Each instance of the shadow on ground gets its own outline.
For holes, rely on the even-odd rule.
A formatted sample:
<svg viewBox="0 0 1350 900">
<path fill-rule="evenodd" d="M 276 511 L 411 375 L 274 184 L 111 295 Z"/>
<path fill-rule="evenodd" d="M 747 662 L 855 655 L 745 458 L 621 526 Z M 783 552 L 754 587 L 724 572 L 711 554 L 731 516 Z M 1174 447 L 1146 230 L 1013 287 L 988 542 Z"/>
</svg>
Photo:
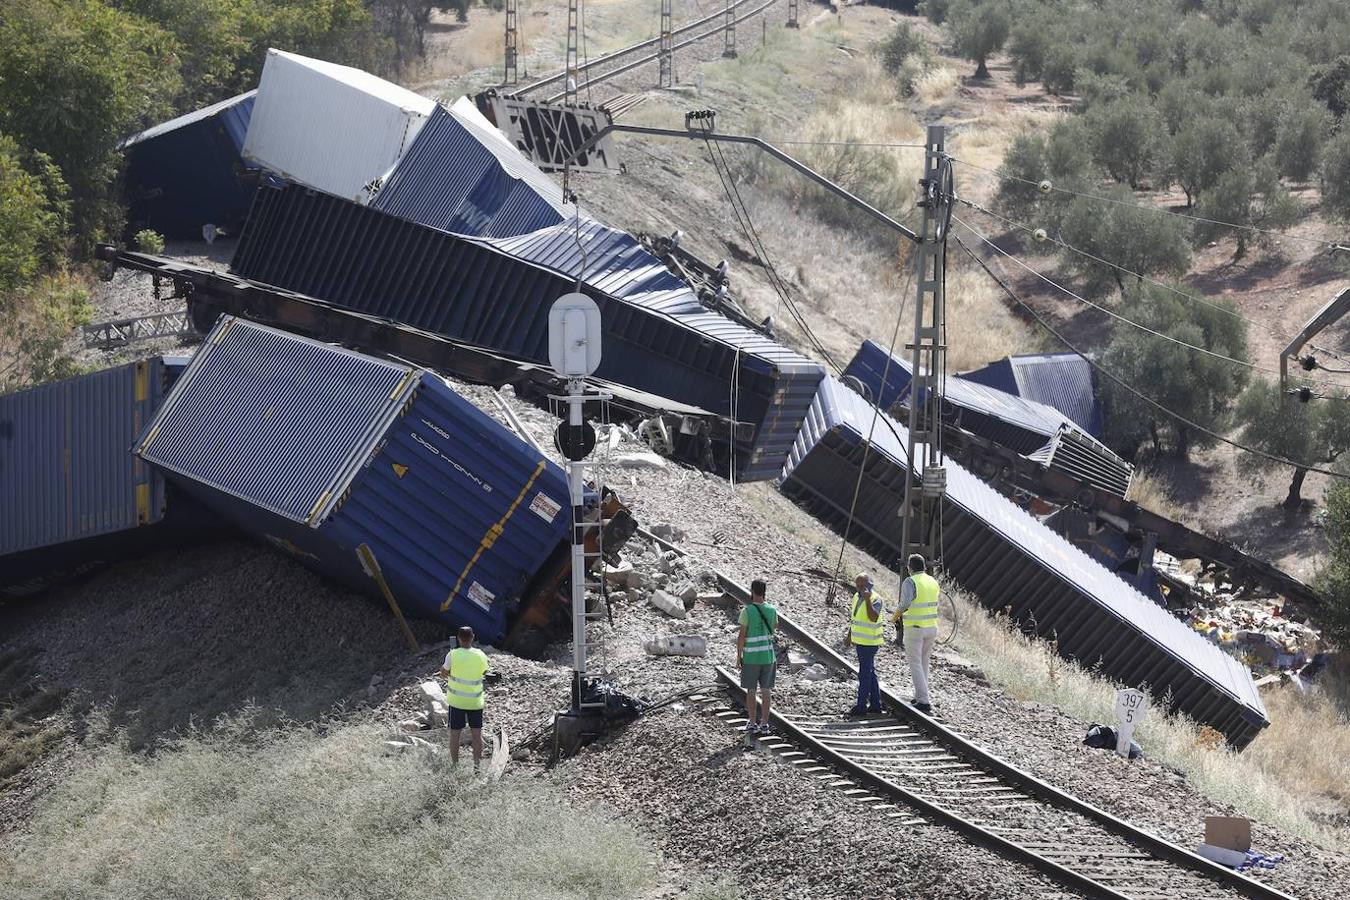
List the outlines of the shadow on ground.
<svg viewBox="0 0 1350 900">
<path fill-rule="evenodd" d="M 253 721 L 263 726 L 280 720 L 311 721 L 366 699 L 371 676 L 395 663 L 407 653 L 406 643 L 386 607 L 333 586 L 273 550 L 244 542 L 230 542 L 152 557 L 116 568 L 23 604 L 0 609 L 0 654 L 35 654 L 35 679 L 70 696 L 77 736 L 102 721 L 123 732 L 133 748 L 150 748 L 174 731 L 256 708 Z M 411 623 L 425 644 L 442 639 L 443 629 L 424 623 Z"/>
</svg>

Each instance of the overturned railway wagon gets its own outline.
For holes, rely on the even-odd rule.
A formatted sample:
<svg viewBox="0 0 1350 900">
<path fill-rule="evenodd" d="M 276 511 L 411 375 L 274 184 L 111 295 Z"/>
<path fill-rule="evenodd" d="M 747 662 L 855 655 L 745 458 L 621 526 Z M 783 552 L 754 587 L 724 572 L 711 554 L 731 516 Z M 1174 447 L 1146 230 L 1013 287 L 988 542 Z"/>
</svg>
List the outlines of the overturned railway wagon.
<svg viewBox="0 0 1350 900">
<path fill-rule="evenodd" d="M 287 552 L 303 564 L 364 593 L 380 597 L 377 583 L 366 573 L 356 551 L 363 543 L 372 551 L 396 599 L 407 613 L 453 626 L 468 624 L 487 642 L 499 642 L 535 577 L 568 535 L 571 504 L 562 470 L 463 398 L 435 373 L 342 349 L 232 317 L 222 317 L 137 444 L 137 454 L 167 475 L 168 479 L 250 535 Z"/>
<path fill-rule="evenodd" d="M 35 595 L 60 582 L 139 555 L 217 536 L 228 530 L 222 522 L 189 497 L 167 485 L 161 475 L 130 452 L 131 445 L 158 408 L 169 384 L 186 362 L 155 357 L 0 397 L 0 598 Z"/>
<path fill-rule="evenodd" d="M 956 376 L 948 376 L 943 382 L 943 423 L 997 444 L 1049 468 L 1057 469 L 1083 482 L 1121 497 L 1125 496 L 1134 472 L 1132 466 L 1054 407 Z M 844 371 L 845 384 L 861 389 L 865 397 L 878 400 L 882 409 L 897 412 L 897 406 L 908 406 L 911 386 L 910 362 L 867 339 Z"/>
<path fill-rule="evenodd" d="M 578 234 L 567 224 L 516 238 L 491 240 L 454 235 L 299 186 L 261 187 L 231 266 L 235 273 L 249 280 L 304 294 L 362 313 L 383 317 L 537 364 L 547 364 L 548 312 L 555 299 L 581 287 L 601 308 L 604 346 L 598 377 L 748 424 L 750 435 L 712 445 L 713 464 L 746 480 L 775 478 L 824 372 L 821 366 L 761 335 L 702 307 L 693 292 L 627 235 L 589 221 Z"/>
<path fill-rule="evenodd" d="M 1150 690 L 1156 700 L 1222 732 L 1235 747 L 1246 746 L 1269 721 L 1248 669 L 1152 602 L 960 466 L 947 461 L 947 494 L 942 516 L 942 566 L 947 575 L 992 610 L 1010 609 L 1012 618 L 1028 630 L 1057 641 L 1058 652 L 1087 666 L 1098 666 L 1112 678 Z M 779 481 L 783 492 L 828 523 L 841 528 L 847 521 L 874 407 L 829 377 L 822 384 Z M 863 485 L 849 532 L 858 543 L 890 560 L 901 555 L 899 512 L 906 479 L 904 426 L 890 420 L 875 427 L 866 457 Z"/>
</svg>

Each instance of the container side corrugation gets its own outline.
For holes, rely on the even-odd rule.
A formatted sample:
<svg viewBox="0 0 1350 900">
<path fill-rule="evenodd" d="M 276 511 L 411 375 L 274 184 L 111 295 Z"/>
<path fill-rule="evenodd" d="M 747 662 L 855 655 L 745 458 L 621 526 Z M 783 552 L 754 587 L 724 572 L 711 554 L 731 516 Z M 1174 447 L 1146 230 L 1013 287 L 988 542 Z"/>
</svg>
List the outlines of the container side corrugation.
<svg viewBox="0 0 1350 900">
<path fill-rule="evenodd" d="M 532 362 L 547 364 L 548 312 L 555 299 L 575 290 L 582 257 L 566 223 L 526 237 L 497 240 L 454 235 L 297 186 L 260 189 L 232 263 L 233 272 L 250 280 L 304 294 L 364 313 L 381 316 Z M 690 290 L 660 266 L 654 268 L 632 238 L 583 222 L 583 247 L 587 248 L 583 291 L 599 304 L 604 331 L 602 361 L 596 377 L 681 403 L 755 425 L 755 436 L 736 447 L 736 467 L 753 466 L 760 477 L 775 477 L 783 457 L 768 458 L 766 448 L 789 446 L 823 372 L 821 366 L 700 306 Z"/>
<path fill-rule="evenodd" d="M 369 544 L 399 604 L 411 614 L 452 625 L 469 624 L 489 642 L 501 638 L 509 612 L 525 586 L 566 538 L 571 507 L 563 471 L 456 393 L 435 374 L 385 362 L 238 319 L 224 316 L 151 425 L 148 458 L 157 461 L 171 450 L 177 463 L 169 472 L 175 483 L 252 535 L 292 555 L 301 563 L 376 598 L 380 593 L 358 564 L 357 546 Z M 267 465 L 243 491 L 221 478 L 218 457 L 227 454 L 240 461 L 259 460 Z M 329 439 L 324 429 L 340 430 L 342 440 Z"/>
<path fill-rule="evenodd" d="M 256 169 L 244 163 L 241 152 L 254 100 L 253 91 L 154 127 L 127 140 L 122 147 L 126 163 L 125 183 L 130 232 L 150 227 L 166 236 L 200 239 L 206 223 L 229 231 L 244 223 L 252 196 Z"/>
<path fill-rule="evenodd" d="M 273 49 L 268 51 L 243 150 L 244 157 L 283 177 L 347 198 L 363 198 L 369 184 L 387 174 L 417 136 L 419 130 L 437 106 L 435 102 L 364 72 Z"/>
<path fill-rule="evenodd" d="M 1047 405 L 1061 412 L 1095 438 L 1102 436 L 1103 414 L 1095 395 L 1093 371 L 1088 361 L 1073 353 L 1015 355 L 962 375 L 963 379 L 981 384 Z"/>
<path fill-rule="evenodd" d="M 1267 722 L 1264 707 L 1247 668 L 1149 600 L 1043 524 L 952 461 L 947 462 L 947 497 L 943 517 L 944 567 L 949 574 L 991 609 L 1012 608 L 1015 619 L 1030 623 L 1042 635 L 1056 637 L 1061 652 L 1092 666 L 1100 662 L 1105 673 L 1131 684 L 1148 686 L 1159 698 L 1169 690 L 1177 708 L 1223 732 L 1238 745 L 1246 744 Z M 783 489 L 838 526 L 846 516 L 864 441 L 874 410 L 863 398 L 829 377 L 822 384 L 779 481 Z M 853 529 L 861 542 L 893 554 L 900 553 L 899 521 L 894 514 L 905 480 L 905 427 L 891 420 L 890 427 L 874 430 L 867 466 L 869 485 L 861 494 Z"/>
<path fill-rule="evenodd" d="M 483 129 L 496 130 L 484 119 L 479 127 L 471 130 L 463 120 L 465 106 L 478 119 L 483 119 L 472 103 L 462 99 L 452 112 L 439 107 L 423 127 L 406 154 L 398 162 L 370 205 L 383 212 L 453 233 L 489 237 L 510 237 L 555 225 L 571 214 L 559 187 L 503 139 L 494 141 Z"/>
<path fill-rule="evenodd" d="M 0 556 L 157 523 L 165 513 L 164 481 L 128 450 L 162 397 L 163 366 L 157 357 L 0 397 Z"/>
<path fill-rule="evenodd" d="M 270 334 L 253 327 L 232 327 L 217 331 L 181 377 L 140 451 L 143 457 L 163 469 L 186 475 L 295 521 L 304 521 L 322 500 L 333 495 L 341 477 L 354 458 L 368 452 L 374 440 L 373 426 L 390 407 L 396 388 L 410 377 L 412 368 L 311 343 L 278 341 Z M 303 395 L 304 405 L 286 401 Z"/>
</svg>

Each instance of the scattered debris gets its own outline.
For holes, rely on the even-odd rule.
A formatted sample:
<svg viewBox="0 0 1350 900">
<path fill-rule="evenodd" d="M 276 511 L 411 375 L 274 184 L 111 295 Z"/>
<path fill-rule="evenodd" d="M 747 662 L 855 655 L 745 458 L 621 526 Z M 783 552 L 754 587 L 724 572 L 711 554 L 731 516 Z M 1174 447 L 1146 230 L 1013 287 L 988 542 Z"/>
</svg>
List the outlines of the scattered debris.
<svg viewBox="0 0 1350 900">
<path fill-rule="evenodd" d="M 1084 745 L 1096 749 L 1105 749 L 1114 752 L 1117 745 L 1117 730 L 1113 727 L 1093 723 L 1088 730 L 1083 741 Z M 1143 757 L 1142 747 L 1137 742 L 1131 739 L 1128 759 L 1133 760 Z"/>
<path fill-rule="evenodd" d="M 686 618 L 687 611 L 682 600 L 662 590 L 658 589 L 652 592 L 647 598 L 649 603 L 662 612 L 674 618 L 681 619 Z"/>
<path fill-rule="evenodd" d="M 707 639 L 700 635 L 673 635 L 647 641 L 644 646 L 647 653 L 657 656 L 673 655 L 695 657 L 705 657 L 707 653 Z"/>
<path fill-rule="evenodd" d="M 801 672 L 813 663 L 813 658 L 808 654 L 793 650 L 787 650 L 787 667 L 789 672 L 796 673 Z"/>
<path fill-rule="evenodd" d="M 738 601 L 730 595 L 724 592 L 708 592 L 696 594 L 696 603 L 707 606 L 722 607 L 734 607 Z"/>
<path fill-rule="evenodd" d="M 809 681 L 821 681 L 828 680 L 832 677 L 830 671 L 822 664 L 816 663 L 805 668 L 799 673 L 801 677 Z"/>
</svg>

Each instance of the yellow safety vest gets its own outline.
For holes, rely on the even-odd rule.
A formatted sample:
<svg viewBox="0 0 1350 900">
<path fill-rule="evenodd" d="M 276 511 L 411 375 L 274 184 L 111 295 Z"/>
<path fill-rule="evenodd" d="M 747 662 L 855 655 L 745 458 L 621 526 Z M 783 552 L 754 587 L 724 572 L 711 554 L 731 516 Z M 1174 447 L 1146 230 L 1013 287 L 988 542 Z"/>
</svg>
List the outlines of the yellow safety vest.
<svg viewBox="0 0 1350 900">
<path fill-rule="evenodd" d="M 475 648 L 456 648 L 449 654 L 447 684 L 447 698 L 450 706 L 464 710 L 480 710 L 484 708 L 484 676 L 489 668 L 487 657 L 482 651 Z"/>
<path fill-rule="evenodd" d="M 882 644 L 885 624 L 881 616 L 874 622 L 868 616 L 867 605 L 857 592 L 853 596 L 853 609 L 851 625 L 851 642 L 856 645 L 869 646 L 878 646 Z"/>
<path fill-rule="evenodd" d="M 939 587 L 938 582 L 926 573 L 918 573 L 910 576 L 915 586 L 916 592 L 915 601 L 903 612 L 903 626 L 909 628 L 937 627 L 939 621 L 938 615 Z"/>
</svg>

